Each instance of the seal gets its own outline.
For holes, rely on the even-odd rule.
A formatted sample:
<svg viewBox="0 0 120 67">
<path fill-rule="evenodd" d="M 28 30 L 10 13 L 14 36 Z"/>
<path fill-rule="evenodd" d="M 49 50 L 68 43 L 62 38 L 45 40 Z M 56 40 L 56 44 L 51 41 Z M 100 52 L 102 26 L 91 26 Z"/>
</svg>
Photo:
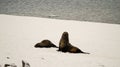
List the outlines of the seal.
<svg viewBox="0 0 120 67">
<path fill-rule="evenodd" d="M 69 37 L 68 32 L 64 32 L 62 35 L 62 36 L 59 43 L 59 50 L 57 51 L 67 52 L 68 50 L 69 43 L 69 39 L 68 35 Z"/>
<path fill-rule="evenodd" d="M 59 43 L 59 47 L 58 51 L 66 52 L 73 53 L 79 53 L 90 54 L 88 53 L 84 52 L 77 47 L 76 47 L 70 44 L 72 43 L 69 43 L 69 36 L 68 32 L 63 32 L 62 36 Z"/>
<path fill-rule="evenodd" d="M 42 48 L 47 47 L 45 48 L 56 47 L 56 48 L 58 47 L 51 42 L 52 41 L 45 39 L 47 40 L 44 40 L 39 43 L 37 43 L 34 47 L 38 48 Z"/>
</svg>

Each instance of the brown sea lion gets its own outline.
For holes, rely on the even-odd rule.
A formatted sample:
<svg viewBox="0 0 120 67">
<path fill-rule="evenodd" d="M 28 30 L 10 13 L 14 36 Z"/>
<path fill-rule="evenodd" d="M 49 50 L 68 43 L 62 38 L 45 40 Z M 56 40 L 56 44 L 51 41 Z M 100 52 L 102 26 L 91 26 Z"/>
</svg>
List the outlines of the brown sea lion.
<svg viewBox="0 0 120 67">
<path fill-rule="evenodd" d="M 69 36 L 68 32 L 64 32 L 62 35 L 62 36 L 59 43 L 59 50 L 58 51 L 66 52 L 75 53 L 79 53 L 90 54 L 85 52 L 84 52 L 78 48 L 74 46 L 69 43 Z"/>
<path fill-rule="evenodd" d="M 59 43 L 59 50 L 57 51 L 67 52 L 68 50 L 69 43 L 69 39 L 68 35 L 69 37 L 68 32 L 64 32 L 62 35 L 62 36 Z"/>
<path fill-rule="evenodd" d="M 36 44 L 34 47 L 39 48 L 40 47 L 41 48 L 45 47 L 48 48 L 53 47 L 57 47 L 57 46 L 53 44 L 50 40 L 45 40 L 41 41 L 41 42 Z"/>
</svg>

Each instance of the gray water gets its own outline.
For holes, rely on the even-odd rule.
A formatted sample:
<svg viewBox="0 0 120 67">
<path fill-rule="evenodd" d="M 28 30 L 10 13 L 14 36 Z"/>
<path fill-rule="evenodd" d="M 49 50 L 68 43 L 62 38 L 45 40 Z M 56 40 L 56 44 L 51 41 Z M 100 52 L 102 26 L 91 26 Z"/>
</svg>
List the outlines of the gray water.
<svg viewBox="0 0 120 67">
<path fill-rule="evenodd" d="M 27 16 L 43 17 L 47 18 L 51 18 L 64 19 L 70 20 L 87 21 L 92 21 L 96 22 L 111 23 L 120 24 L 120 0 L 0 0 L 0 14 L 18 15 Z"/>
</svg>

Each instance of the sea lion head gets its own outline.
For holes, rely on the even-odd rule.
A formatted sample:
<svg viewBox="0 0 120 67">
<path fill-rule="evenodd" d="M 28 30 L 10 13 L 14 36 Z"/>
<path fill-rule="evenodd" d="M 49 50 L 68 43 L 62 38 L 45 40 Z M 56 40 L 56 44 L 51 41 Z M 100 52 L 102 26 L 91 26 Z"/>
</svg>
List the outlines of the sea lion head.
<svg viewBox="0 0 120 67">
<path fill-rule="evenodd" d="M 61 40 L 62 39 L 63 39 L 67 42 L 69 42 L 69 36 L 68 32 L 63 32 Z"/>
</svg>

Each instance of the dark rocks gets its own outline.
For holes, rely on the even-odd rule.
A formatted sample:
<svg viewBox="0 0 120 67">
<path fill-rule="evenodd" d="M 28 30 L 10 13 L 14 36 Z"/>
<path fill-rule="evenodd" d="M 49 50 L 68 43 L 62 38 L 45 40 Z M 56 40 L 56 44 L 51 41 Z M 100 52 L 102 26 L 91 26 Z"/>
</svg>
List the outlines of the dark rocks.
<svg viewBox="0 0 120 67">
<path fill-rule="evenodd" d="M 23 59 L 22 62 L 22 67 L 30 67 L 30 64 L 29 63 L 24 61 Z M 16 67 L 18 66 L 14 64 L 16 63 L 12 63 L 10 64 L 4 64 L 4 67 Z M 1 64 L 0 67 L 2 67 Z"/>
<path fill-rule="evenodd" d="M 5 64 L 4 67 L 18 67 L 13 63 L 11 64 Z"/>
<path fill-rule="evenodd" d="M 22 60 L 22 67 L 30 67 L 30 64 L 29 63 Z"/>
</svg>

